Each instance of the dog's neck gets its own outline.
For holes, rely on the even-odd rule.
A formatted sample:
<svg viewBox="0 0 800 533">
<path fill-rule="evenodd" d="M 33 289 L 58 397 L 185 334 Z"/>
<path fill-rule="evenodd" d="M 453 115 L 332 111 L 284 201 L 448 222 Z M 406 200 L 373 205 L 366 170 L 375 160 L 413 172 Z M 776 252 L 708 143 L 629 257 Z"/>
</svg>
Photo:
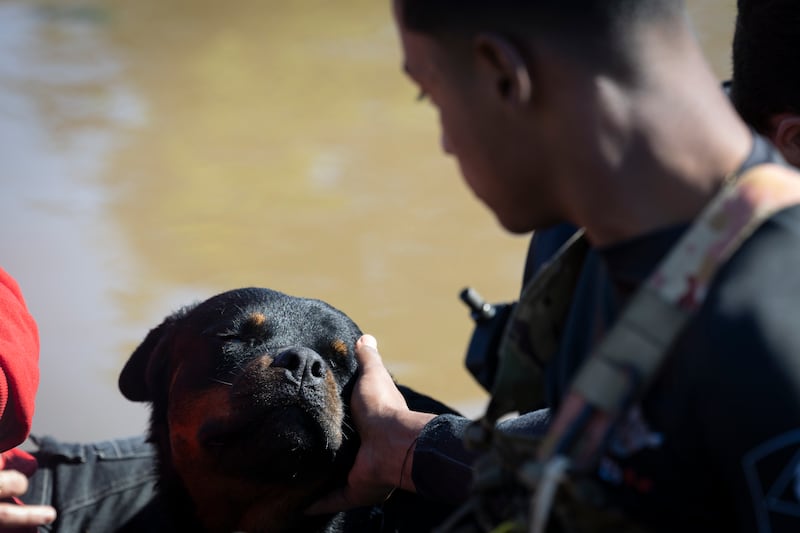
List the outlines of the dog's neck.
<svg viewBox="0 0 800 533">
<path fill-rule="evenodd" d="M 213 533 L 229 533 L 233 531 L 241 531 L 249 533 L 266 533 L 295 532 L 320 533 L 336 530 L 331 527 L 333 516 L 307 516 L 304 511 L 310 503 L 310 495 L 320 490 L 316 487 L 302 486 L 271 486 L 267 488 L 255 483 L 249 484 L 237 479 L 227 486 L 219 485 L 219 477 L 212 484 L 205 479 L 202 472 L 197 472 L 195 479 L 179 481 L 176 477 L 165 492 L 172 493 L 173 498 L 180 494 L 181 503 L 175 502 L 178 508 L 183 508 L 190 512 L 183 516 L 193 516 L 204 532 Z"/>
<path fill-rule="evenodd" d="M 233 531 L 241 531 L 249 533 L 275 533 L 293 531 L 323 532 L 330 517 L 313 517 L 304 515 L 303 508 L 298 505 L 296 496 L 282 491 L 272 489 L 259 495 L 247 501 L 229 500 L 218 493 L 203 495 L 197 494 L 193 497 L 197 503 L 196 513 L 205 530 L 211 533 L 229 533 Z M 224 503 L 220 498 L 225 498 Z"/>
<path fill-rule="evenodd" d="M 151 425 L 150 440 L 158 448 L 159 489 L 160 495 L 174 522 L 192 528 L 183 530 L 203 531 L 209 533 L 228 533 L 239 531 L 250 533 L 279 533 L 283 532 L 330 533 L 338 531 L 339 515 L 307 516 L 304 511 L 316 498 L 331 488 L 331 479 L 304 482 L 300 484 L 264 485 L 255 481 L 249 481 L 235 476 L 230 478 L 229 483 L 219 482 L 226 477 L 212 476 L 201 468 L 191 469 L 181 475 L 175 468 L 168 434 L 159 433 L 157 423 Z M 338 459 L 344 463 L 338 466 L 342 472 L 347 472 L 353 453 L 341 455 Z M 187 525 L 187 520 L 192 522 L 191 526 Z"/>
</svg>

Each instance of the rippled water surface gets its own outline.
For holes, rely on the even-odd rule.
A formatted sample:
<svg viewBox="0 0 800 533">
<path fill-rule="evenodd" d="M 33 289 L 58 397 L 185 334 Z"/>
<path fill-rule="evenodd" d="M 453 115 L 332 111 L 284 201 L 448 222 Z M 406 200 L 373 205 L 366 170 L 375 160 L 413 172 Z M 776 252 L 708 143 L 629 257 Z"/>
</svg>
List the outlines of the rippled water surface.
<svg viewBox="0 0 800 533">
<path fill-rule="evenodd" d="M 33 430 L 79 441 L 131 434 L 144 429 L 146 409 L 122 399 L 116 388 L 117 371 L 147 331 L 180 306 L 235 286 L 259 285 L 330 301 L 379 338 L 384 359 L 397 378 L 476 414 L 485 400 L 461 364 L 472 323 L 456 294 L 469 283 L 493 301 L 515 297 L 528 238 L 508 236 L 462 184 L 454 163 L 439 152 L 437 117 L 429 105 L 416 103 L 414 89 L 400 73 L 400 58 L 387 3 L 359 0 L 322 1 L 109 0 L 78 2 L 0 1 L 0 184 L 0 263 L 18 279 L 40 326 L 42 380 Z M 698 0 L 690 4 L 700 37 L 719 77 L 727 76 L 734 1 Z"/>
</svg>

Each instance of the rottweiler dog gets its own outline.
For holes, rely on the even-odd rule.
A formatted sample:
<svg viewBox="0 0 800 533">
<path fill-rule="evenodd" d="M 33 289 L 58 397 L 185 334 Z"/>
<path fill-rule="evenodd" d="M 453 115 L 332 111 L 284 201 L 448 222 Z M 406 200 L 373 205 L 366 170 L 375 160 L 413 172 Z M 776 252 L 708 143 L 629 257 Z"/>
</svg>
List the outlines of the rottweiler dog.
<svg viewBox="0 0 800 533">
<path fill-rule="evenodd" d="M 358 368 L 353 349 L 362 332 L 348 316 L 323 301 L 292 296 L 265 288 L 243 288 L 218 294 L 203 302 L 182 308 L 151 330 L 126 363 L 119 378 L 120 391 L 130 400 L 151 403 L 149 439 L 157 448 L 161 523 L 152 528 L 166 531 L 325 532 L 373 531 L 412 532 L 429 531 L 454 510 L 398 490 L 384 505 L 327 516 L 308 516 L 303 512 L 311 502 L 345 481 L 359 445 L 358 435 L 349 420 L 348 400 Z M 436 413 L 453 413 L 452 409 L 432 398 L 400 386 L 411 408 Z"/>
</svg>

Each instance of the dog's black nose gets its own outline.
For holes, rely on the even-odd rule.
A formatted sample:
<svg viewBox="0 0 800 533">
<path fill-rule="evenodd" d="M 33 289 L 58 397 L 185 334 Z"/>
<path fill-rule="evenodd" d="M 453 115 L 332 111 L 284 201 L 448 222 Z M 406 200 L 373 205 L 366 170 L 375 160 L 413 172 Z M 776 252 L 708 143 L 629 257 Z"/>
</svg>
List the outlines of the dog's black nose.
<svg viewBox="0 0 800 533">
<path fill-rule="evenodd" d="M 307 384 L 313 384 L 324 379 L 326 368 L 326 364 L 320 355 L 313 350 L 303 347 L 295 347 L 283 351 L 274 358 L 271 366 L 276 367 L 285 368 L 287 377 L 299 385 L 304 383 Z"/>
</svg>

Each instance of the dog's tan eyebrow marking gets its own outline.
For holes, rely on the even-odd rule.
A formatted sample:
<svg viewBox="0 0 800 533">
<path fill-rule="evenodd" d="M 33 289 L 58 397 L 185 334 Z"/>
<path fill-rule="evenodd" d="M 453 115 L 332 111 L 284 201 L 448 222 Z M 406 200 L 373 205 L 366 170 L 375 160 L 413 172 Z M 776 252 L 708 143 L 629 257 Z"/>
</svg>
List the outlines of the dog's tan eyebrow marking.
<svg viewBox="0 0 800 533">
<path fill-rule="evenodd" d="M 334 339 L 331 343 L 331 348 L 335 351 L 337 355 L 344 357 L 348 355 L 348 350 L 347 346 L 343 340 L 339 339 Z"/>
<path fill-rule="evenodd" d="M 259 311 L 250 311 L 235 328 L 236 331 L 234 336 L 242 340 L 248 340 L 250 341 L 264 337 L 268 334 L 269 326 L 269 321 L 266 315 Z"/>
<path fill-rule="evenodd" d="M 267 316 L 262 313 L 258 312 L 252 312 L 248 317 L 248 321 L 255 326 L 261 326 L 265 324 L 267 320 Z"/>
</svg>

